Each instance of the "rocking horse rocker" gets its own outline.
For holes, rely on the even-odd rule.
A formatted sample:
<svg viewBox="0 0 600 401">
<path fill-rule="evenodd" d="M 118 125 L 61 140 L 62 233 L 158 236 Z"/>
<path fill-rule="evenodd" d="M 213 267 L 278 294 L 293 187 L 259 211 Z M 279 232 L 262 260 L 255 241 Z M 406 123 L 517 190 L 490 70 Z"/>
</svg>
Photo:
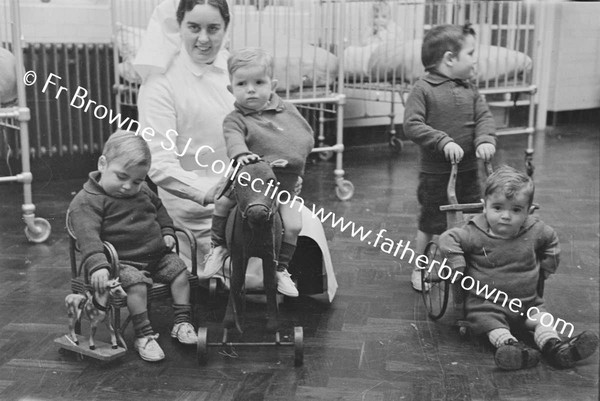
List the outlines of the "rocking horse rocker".
<svg viewBox="0 0 600 401">
<path fill-rule="evenodd" d="M 223 339 L 219 343 L 207 343 L 207 328 L 201 327 L 198 331 L 197 357 L 200 364 L 206 364 L 208 353 L 208 346 L 259 346 L 278 345 L 294 346 L 295 352 L 294 359 L 296 367 L 303 363 L 303 327 L 294 327 L 294 342 L 285 342 L 280 340 L 278 314 L 276 271 L 278 254 L 281 245 L 283 229 L 282 221 L 277 209 L 277 202 L 263 190 L 259 192 L 251 185 L 246 185 L 236 185 L 235 190 L 237 204 L 230 212 L 227 223 L 227 246 L 231 254 L 232 269 L 231 273 L 229 298 L 223 323 Z M 243 332 L 243 321 L 245 306 L 245 277 L 250 256 L 262 259 L 264 286 L 268 316 L 266 327 L 267 331 L 274 334 L 275 338 L 273 342 L 252 343 L 248 342 L 228 342 L 228 330 L 236 328 L 239 333 Z M 256 179 L 262 180 L 265 189 L 270 182 L 274 184 L 277 180 L 272 168 L 284 167 L 288 162 L 280 159 L 270 163 L 260 160 L 240 167 L 235 178 L 245 175 L 251 182 Z"/>
</svg>

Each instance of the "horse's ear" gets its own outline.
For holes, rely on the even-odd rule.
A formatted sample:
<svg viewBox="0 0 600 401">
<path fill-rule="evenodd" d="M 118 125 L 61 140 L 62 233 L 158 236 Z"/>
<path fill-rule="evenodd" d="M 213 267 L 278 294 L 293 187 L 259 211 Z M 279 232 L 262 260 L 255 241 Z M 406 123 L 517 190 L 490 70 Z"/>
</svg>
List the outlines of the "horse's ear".
<svg viewBox="0 0 600 401">
<path fill-rule="evenodd" d="M 288 165 L 288 161 L 284 159 L 277 159 L 269 163 L 272 168 L 283 168 L 287 166 Z"/>
</svg>

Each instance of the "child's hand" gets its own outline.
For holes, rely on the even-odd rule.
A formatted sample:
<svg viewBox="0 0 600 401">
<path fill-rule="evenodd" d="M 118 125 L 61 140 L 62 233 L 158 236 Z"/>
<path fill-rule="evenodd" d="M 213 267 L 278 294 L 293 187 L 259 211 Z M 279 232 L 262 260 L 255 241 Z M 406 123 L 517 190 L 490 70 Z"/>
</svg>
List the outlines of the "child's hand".
<svg viewBox="0 0 600 401">
<path fill-rule="evenodd" d="M 298 179 L 295 185 L 294 190 L 294 195 L 299 195 L 302 189 L 303 180 L 302 177 L 298 177 Z"/>
<path fill-rule="evenodd" d="M 109 271 L 105 267 L 94 272 L 91 276 L 90 281 L 93 288 L 95 292 L 102 293 L 106 291 L 107 283 L 109 279 Z"/>
<path fill-rule="evenodd" d="M 464 155 L 464 151 L 459 145 L 454 142 L 450 142 L 444 146 L 443 151 L 445 155 L 446 159 L 452 163 L 459 163 L 462 159 Z"/>
<path fill-rule="evenodd" d="M 486 162 L 490 162 L 493 157 L 496 149 L 494 145 L 489 143 L 484 143 L 479 145 L 476 149 L 476 156 L 481 159 L 482 159 Z"/>
<path fill-rule="evenodd" d="M 259 156 L 255 154 L 246 154 L 238 157 L 236 160 L 239 164 L 246 165 L 252 162 L 256 161 L 260 159 L 260 156 Z"/>
<path fill-rule="evenodd" d="M 163 238 L 165 245 L 168 250 L 172 250 L 175 245 L 175 238 L 171 235 L 164 235 Z"/>
</svg>

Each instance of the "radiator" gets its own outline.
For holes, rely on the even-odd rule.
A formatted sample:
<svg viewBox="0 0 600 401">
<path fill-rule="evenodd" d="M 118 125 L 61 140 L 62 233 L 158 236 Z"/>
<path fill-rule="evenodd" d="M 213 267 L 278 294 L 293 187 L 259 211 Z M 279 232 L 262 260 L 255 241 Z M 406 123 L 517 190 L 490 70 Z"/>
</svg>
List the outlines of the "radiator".
<svg viewBox="0 0 600 401">
<path fill-rule="evenodd" d="M 27 87 L 27 104 L 31 112 L 31 118 L 29 127 L 30 141 L 30 153 L 33 159 L 43 157 L 53 158 L 83 154 L 99 154 L 105 141 L 112 131 L 108 118 L 97 118 L 92 107 L 86 111 L 70 104 L 79 86 L 88 92 L 87 98 L 110 110 L 114 107 L 112 88 L 114 81 L 112 46 L 105 44 L 60 44 L 26 44 L 23 48 L 25 71 L 33 70 L 38 75 L 35 84 Z M 0 148 L 1 159 L 17 158 L 19 154 L 15 149 L 20 149 L 18 142 L 18 135 L 4 135 L 0 140 L 4 142 Z M 51 73 L 59 77 L 52 79 L 58 86 L 50 86 L 43 92 L 44 84 Z M 57 94 L 59 86 L 63 86 L 68 89 Z M 8 145 L 14 150 L 7 154 Z"/>
</svg>

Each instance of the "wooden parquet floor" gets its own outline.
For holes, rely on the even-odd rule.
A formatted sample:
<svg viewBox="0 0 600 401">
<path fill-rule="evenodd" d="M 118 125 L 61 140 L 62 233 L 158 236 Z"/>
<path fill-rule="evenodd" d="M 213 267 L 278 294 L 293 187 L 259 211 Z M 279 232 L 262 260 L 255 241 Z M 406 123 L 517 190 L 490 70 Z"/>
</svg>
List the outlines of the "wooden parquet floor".
<svg viewBox="0 0 600 401">
<path fill-rule="evenodd" d="M 437 323 L 427 319 L 420 296 L 409 287 L 410 268 L 406 263 L 331 227 L 325 228 L 340 289 L 332 305 L 322 297 L 305 297 L 282 304 L 284 327 L 304 326 L 305 357 L 303 366 L 294 368 L 292 348 L 235 348 L 236 358 L 218 348 L 210 348 L 208 365 L 201 367 L 196 364 L 195 349 L 174 344 L 169 337 L 171 314 L 168 303 L 155 305 L 151 316 L 167 358 L 159 364 L 144 363 L 133 350 L 120 360 L 104 364 L 70 353 L 59 353 L 53 339 L 66 333 L 67 321 L 62 300 L 69 291 L 69 269 L 64 214 L 71 196 L 81 188 L 83 180 L 35 182 L 34 195 L 38 215 L 50 219 L 54 231 L 47 243 L 35 245 L 26 241 L 21 220 L 22 186 L 15 184 L 0 185 L 0 400 L 335 400 L 548 400 L 597 400 L 599 373 L 598 353 L 572 369 L 557 370 L 542 362 L 536 368 L 512 372 L 499 371 L 494 365 L 492 349 L 483 341 L 461 338 L 454 324 L 456 315 L 449 313 Z M 573 323 L 578 331 L 587 329 L 599 332 L 599 155 L 600 131 L 597 125 L 565 125 L 537 137 L 535 149 L 536 201 L 541 205 L 540 216 L 559 231 L 563 253 L 559 272 L 546 283 L 546 303 L 553 314 Z M 394 240 L 412 240 L 415 232 L 416 212 L 417 147 L 408 143 L 400 157 L 392 157 L 386 147 L 353 148 L 345 153 L 345 173 L 357 189 L 350 202 L 338 201 L 333 191 L 333 162 L 315 162 L 308 167 L 303 193 L 305 199 L 376 232 L 383 227 Z M 508 163 L 522 169 L 526 136 L 502 137 L 495 164 Z M 225 300 L 221 297 L 212 305 L 204 297 L 199 309 L 201 323 L 209 328 L 209 339 L 218 341 Z M 245 341 L 263 340 L 263 305 L 249 303 Z M 131 328 L 124 337 L 130 346 L 134 343 Z M 107 332 L 101 330 L 97 337 L 106 339 Z"/>
</svg>

